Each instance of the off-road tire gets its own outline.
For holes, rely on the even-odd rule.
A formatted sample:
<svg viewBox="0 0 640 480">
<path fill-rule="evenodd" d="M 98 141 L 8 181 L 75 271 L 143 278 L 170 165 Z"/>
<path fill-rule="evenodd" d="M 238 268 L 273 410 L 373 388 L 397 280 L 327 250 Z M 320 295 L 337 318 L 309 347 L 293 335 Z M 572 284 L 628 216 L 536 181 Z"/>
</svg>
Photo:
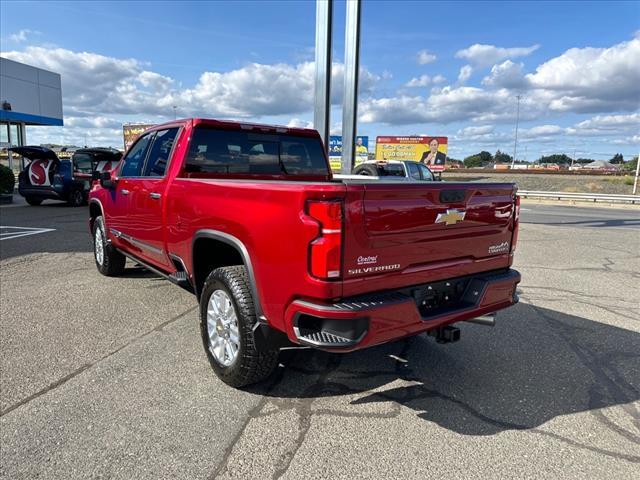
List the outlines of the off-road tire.
<svg viewBox="0 0 640 480">
<path fill-rule="evenodd" d="M 376 166 L 371 164 L 364 164 L 358 166 L 354 169 L 353 174 L 359 175 L 372 176 L 378 176 L 379 174 Z"/>
<path fill-rule="evenodd" d="M 272 350 L 258 350 L 253 342 L 252 328 L 257 320 L 255 308 L 247 272 L 245 266 L 232 266 L 218 268 L 212 271 L 205 281 L 200 299 L 200 322 L 202 338 L 205 351 L 210 364 L 215 373 L 222 381 L 231 386 L 237 388 L 256 383 L 269 377 L 278 365 L 278 349 Z M 216 361 L 210 350 L 210 345 L 207 324 L 207 309 L 209 300 L 214 291 L 220 289 L 224 290 L 229 296 L 234 307 L 238 323 L 239 339 L 239 347 L 236 359 L 232 364 L 226 367 Z"/>
<path fill-rule="evenodd" d="M 98 216 L 94 222 L 93 232 L 94 254 L 94 258 L 98 271 L 105 276 L 116 276 L 120 275 L 124 272 L 126 260 L 125 256 L 109 243 L 107 241 L 107 236 L 105 230 L 103 216 Z M 99 263 L 97 251 L 97 240 L 96 235 L 101 235 L 103 252 L 102 259 L 102 263 Z"/>
<path fill-rule="evenodd" d="M 28 204 L 32 206 L 39 206 L 43 201 L 43 199 L 38 197 L 27 196 L 25 199 Z"/>
</svg>

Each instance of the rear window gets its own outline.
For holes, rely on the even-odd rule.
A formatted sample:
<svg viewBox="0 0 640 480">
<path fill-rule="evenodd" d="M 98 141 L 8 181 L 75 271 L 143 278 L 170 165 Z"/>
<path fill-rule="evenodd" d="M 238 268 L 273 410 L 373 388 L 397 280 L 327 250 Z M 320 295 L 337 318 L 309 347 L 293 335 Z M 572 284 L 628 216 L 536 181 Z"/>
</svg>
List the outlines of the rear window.
<svg viewBox="0 0 640 480">
<path fill-rule="evenodd" d="M 296 176 L 327 175 L 328 171 L 320 140 L 314 138 L 300 137 L 289 135 L 269 134 L 240 131 L 234 131 L 197 127 L 193 133 L 185 166 L 186 173 L 237 174 L 288 175 Z"/>
<path fill-rule="evenodd" d="M 94 160 L 92 156 L 84 153 L 77 153 L 73 155 L 73 161 L 75 170 L 82 173 L 92 173 L 93 169 L 93 160 Z"/>
<path fill-rule="evenodd" d="M 404 167 L 400 164 L 379 164 L 377 167 L 380 176 L 393 176 L 404 177 Z"/>
</svg>

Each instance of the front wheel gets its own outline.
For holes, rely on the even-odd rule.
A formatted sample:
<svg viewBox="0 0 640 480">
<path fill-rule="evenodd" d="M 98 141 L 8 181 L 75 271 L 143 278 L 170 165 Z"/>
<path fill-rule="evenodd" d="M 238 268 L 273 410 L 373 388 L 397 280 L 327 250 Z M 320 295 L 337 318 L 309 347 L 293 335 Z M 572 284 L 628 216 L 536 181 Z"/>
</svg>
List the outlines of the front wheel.
<svg viewBox="0 0 640 480">
<path fill-rule="evenodd" d="M 268 377 L 278 365 L 278 350 L 258 350 L 253 342 L 252 328 L 257 320 L 247 272 L 245 266 L 232 266 L 215 269 L 205 281 L 200 301 L 200 318 L 202 339 L 209 362 L 216 375 L 224 382 L 233 387 L 241 387 L 258 382 Z"/>
<path fill-rule="evenodd" d="M 105 230 L 103 217 L 100 216 L 95 219 L 93 232 L 94 244 L 94 257 L 97 268 L 100 273 L 106 276 L 116 276 L 121 275 L 124 271 L 126 261 L 126 257 L 112 246 L 107 240 L 107 236 Z"/>
</svg>

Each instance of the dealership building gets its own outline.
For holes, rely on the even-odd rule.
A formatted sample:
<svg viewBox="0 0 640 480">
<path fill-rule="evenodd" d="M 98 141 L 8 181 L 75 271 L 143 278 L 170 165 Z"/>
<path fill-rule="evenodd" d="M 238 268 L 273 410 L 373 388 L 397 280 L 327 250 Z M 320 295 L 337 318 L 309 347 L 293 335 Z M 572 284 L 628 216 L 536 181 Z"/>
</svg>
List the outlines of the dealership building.
<svg viewBox="0 0 640 480">
<path fill-rule="evenodd" d="M 61 78 L 59 74 L 27 65 L 4 58 L 0 58 L 0 162 L 11 167 L 16 170 L 21 167 L 15 155 L 8 151 L 9 147 L 21 146 L 26 144 L 26 125 L 51 126 L 63 126 L 61 84 Z"/>
</svg>

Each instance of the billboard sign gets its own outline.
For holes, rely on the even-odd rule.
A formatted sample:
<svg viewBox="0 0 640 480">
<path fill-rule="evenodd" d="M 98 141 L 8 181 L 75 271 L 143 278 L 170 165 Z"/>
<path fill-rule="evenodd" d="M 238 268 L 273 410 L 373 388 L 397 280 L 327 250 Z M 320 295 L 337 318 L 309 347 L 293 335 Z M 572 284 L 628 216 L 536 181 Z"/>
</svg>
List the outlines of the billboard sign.
<svg viewBox="0 0 640 480">
<path fill-rule="evenodd" d="M 147 129 L 153 126 L 153 124 L 123 124 L 123 130 L 124 144 L 125 152 L 131 146 L 138 136 L 142 133 Z"/>
<path fill-rule="evenodd" d="M 331 135 L 329 141 L 329 157 L 331 168 L 334 172 L 339 172 L 341 168 L 342 152 L 342 136 L 337 136 Z M 356 159 L 355 164 L 357 165 L 368 159 L 368 136 L 356 136 Z"/>
<path fill-rule="evenodd" d="M 376 140 L 376 160 L 407 160 L 411 161 L 422 162 L 432 170 L 436 172 L 444 170 L 448 149 L 448 137 L 418 136 L 378 136 Z"/>
</svg>

